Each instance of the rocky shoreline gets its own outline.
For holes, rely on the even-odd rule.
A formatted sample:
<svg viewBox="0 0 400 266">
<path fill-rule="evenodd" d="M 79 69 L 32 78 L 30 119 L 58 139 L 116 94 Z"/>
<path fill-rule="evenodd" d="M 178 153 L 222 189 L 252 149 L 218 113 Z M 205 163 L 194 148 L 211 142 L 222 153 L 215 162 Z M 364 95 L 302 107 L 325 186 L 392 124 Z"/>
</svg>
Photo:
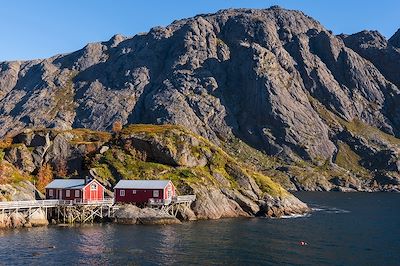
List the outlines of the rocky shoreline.
<svg viewBox="0 0 400 266">
<path fill-rule="evenodd" d="M 109 221 L 117 224 L 132 225 L 158 225 L 181 224 L 184 222 L 189 222 L 199 220 L 207 220 L 203 217 L 198 215 L 189 208 L 185 208 L 177 213 L 177 217 L 171 215 L 162 210 L 150 208 L 140 208 L 134 205 L 126 204 L 121 206 L 116 212 L 113 220 Z M 226 218 L 249 217 L 262 217 L 279 218 L 283 216 L 297 215 L 306 213 L 310 211 L 307 205 L 296 198 L 293 195 L 282 200 L 278 200 L 271 197 L 260 206 L 260 211 L 255 215 L 249 215 L 248 213 L 244 212 L 233 213 L 232 215 L 225 215 L 214 219 Z M 32 228 L 33 227 L 46 226 L 50 224 L 64 226 L 65 224 L 56 222 L 55 220 L 48 220 L 44 211 L 38 210 L 28 218 L 24 217 L 21 213 L 14 213 L 7 215 L 0 214 L 0 229 Z M 104 221 L 96 221 L 98 222 L 105 222 Z"/>
<path fill-rule="evenodd" d="M 47 220 L 45 212 L 41 210 L 39 210 L 34 213 L 28 218 L 26 218 L 20 213 L 13 213 L 9 215 L 4 214 L 0 214 L 0 229 L 8 229 L 23 228 L 21 227 L 27 228 L 34 227 L 45 226 L 49 225 L 49 221 Z"/>
</svg>

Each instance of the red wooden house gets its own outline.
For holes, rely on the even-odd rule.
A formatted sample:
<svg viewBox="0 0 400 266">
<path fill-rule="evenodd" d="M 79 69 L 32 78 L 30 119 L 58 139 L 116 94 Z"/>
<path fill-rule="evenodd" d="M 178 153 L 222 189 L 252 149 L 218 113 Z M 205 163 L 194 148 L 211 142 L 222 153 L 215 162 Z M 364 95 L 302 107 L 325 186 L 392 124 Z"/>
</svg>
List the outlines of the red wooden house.
<svg viewBox="0 0 400 266">
<path fill-rule="evenodd" d="M 58 179 L 54 180 L 46 186 L 46 199 L 74 200 L 86 201 L 103 200 L 104 198 L 104 188 L 98 181 L 94 179 L 89 181 L 86 179 Z"/>
<path fill-rule="evenodd" d="M 161 204 L 169 204 L 176 195 L 175 187 L 171 181 L 167 180 L 120 180 L 114 188 L 114 196 L 115 202 L 126 203 L 130 203 L 143 204 L 151 202 Z"/>
</svg>

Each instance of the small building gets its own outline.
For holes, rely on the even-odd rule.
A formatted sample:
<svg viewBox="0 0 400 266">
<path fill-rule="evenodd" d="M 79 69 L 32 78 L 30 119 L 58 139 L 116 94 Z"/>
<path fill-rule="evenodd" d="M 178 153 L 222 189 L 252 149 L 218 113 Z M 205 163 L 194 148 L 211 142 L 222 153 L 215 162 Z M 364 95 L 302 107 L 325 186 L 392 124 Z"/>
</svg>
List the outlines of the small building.
<svg viewBox="0 0 400 266">
<path fill-rule="evenodd" d="M 95 179 L 91 180 L 83 179 L 57 179 L 54 180 L 46 186 L 46 199 L 74 200 L 89 201 L 100 200 L 104 200 L 104 187 Z"/>
<path fill-rule="evenodd" d="M 175 185 L 169 180 L 120 180 L 114 188 L 114 196 L 115 202 L 126 203 L 144 204 L 149 203 L 164 205 L 169 204 L 176 195 Z"/>
</svg>

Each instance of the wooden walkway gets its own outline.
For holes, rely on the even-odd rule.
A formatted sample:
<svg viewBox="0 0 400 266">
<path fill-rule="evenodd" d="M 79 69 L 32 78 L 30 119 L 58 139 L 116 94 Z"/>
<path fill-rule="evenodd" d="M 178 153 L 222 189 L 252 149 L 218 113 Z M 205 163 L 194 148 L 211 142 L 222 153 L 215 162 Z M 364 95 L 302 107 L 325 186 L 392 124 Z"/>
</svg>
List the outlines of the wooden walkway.
<svg viewBox="0 0 400 266">
<path fill-rule="evenodd" d="M 20 214 L 27 219 L 33 215 L 34 213 L 42 211 L 48 219 L 66 223 L 79 223 L 92 222 L 96 219 L 112 219 L 116 210 L 120 207 L 114 204 L 114 199 L 109 199 L 89 201 L 75 200 L 44 200 L 20 201 L 0 202 L 0 210 L 1 220 L 6 218 L 14 213 Z M 149 206 L 163 210 L 171 215 L 176 216 L 179 211 L 184 211 L 185 208 L 190 208 L 190 204 L 197 199 L 195 195 L 184 195 L 175 197 L 169 200 L 153 201 L 149 201 Z"/>
<path fill-rule="evenodd" d="M 90 206 L 111 205 L 115 204 L 113 199 L 106 199 L 99 201 L 87 201 L 65 200 L 44 200 L 22 201 L 18 201 L 0 202 L 0 211 L 7 211 L 20 210 L 36 208 L 53 208 L 65 206 Z"/>
<path fill-rule="evenodd" d="M 23 201 L 0 202 L 0 214 L 3 220 L 14 213 L 21 214 L 23 217 L 28 218 L 38 211 L 43 211 L 48 219 L 52 219 L 66 223 L 73 223 L 77 222 L 82 223 L 90 221 L 92 222 L 97 218 L 103 219 L 106 218 L 112 218 L 115 211 L 118 207 L 114 205 L 114 199 L 105 199 L 103 200 L 88 201 L 74 200 L 45 200 Z"/>
<path fill-rule="evenodd" d="M 196 195 L 185 195 L 181 196 L 177 196 L 171 199 L 172 200 L 154 201 L 149 201 L 149 203 L 150 207 L 159 208 L 167 213 L 176 217 L 179 211 L 184 211 L 185 208 L 190 208 L 190 206 L 196 199 Z"/>
</svg>

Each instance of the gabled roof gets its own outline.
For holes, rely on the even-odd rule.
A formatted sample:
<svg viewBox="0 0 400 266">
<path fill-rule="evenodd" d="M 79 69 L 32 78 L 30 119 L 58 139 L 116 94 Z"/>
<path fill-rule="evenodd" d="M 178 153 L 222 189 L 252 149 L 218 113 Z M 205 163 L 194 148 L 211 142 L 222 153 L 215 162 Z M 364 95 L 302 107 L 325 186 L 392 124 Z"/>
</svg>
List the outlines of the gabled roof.
<svg viewBox="0 0 400 266">
<path fill-rule="evenodd" d="M 85 185 L 85 179 L 58 179 L 54 180 L 45 187 L 47 189 L 81 189 L 83 188 L 94 180 L 89 180 Z"/>
<path fill-rule="evenodd" d="M 168 185 L 170 181 L 168 180 L 120 180 L 113 189 L 163 189 Z"/>
</svg>

